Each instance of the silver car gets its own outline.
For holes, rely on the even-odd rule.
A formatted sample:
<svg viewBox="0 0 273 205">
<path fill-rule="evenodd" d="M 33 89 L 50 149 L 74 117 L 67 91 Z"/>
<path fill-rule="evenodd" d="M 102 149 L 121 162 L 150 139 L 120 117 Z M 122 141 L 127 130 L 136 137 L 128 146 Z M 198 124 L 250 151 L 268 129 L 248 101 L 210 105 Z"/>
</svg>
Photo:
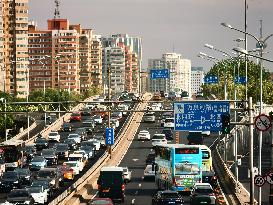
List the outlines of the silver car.
<svg viewBox="0 0 273 205">
<path fill-rule="evenodd" d="M 191 193 L 190 204 L 193 205 L 201 205 L 205 204 L 214 205 L 216 204 L 216 197 L 214 193 L 214 191 L 212 187 L 209 183 L 196 183 Z"/>
<path fill-rule="evenodd" d="M 153 122 L 154 124 L 155 120 L 155 116 L 153 112 L 148 112 L 150 113 L 146 113 L 143 117 L 144 122 Z"/>
</svg>

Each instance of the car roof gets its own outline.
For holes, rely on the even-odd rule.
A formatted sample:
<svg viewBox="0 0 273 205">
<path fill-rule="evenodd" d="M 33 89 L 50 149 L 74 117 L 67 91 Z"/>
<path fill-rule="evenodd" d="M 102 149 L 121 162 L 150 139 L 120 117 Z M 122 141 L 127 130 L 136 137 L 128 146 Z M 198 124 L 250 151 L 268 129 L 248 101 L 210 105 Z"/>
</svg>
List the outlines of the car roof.
<svg viewBox="0 0 273 205">
<path fill-rule="evenodd" d="M 103 167 L 102 166 L 101 171 L 122 171 L 123 173 L 123 168 L 122 167 L 110 166 L 108 167 Z"/>
</svg>

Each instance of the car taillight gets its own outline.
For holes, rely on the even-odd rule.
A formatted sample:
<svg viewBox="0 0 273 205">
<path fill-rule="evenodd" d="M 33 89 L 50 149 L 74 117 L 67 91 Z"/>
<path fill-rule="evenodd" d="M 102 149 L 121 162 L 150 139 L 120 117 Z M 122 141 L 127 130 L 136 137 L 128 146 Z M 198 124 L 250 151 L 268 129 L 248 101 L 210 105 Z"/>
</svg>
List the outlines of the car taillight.
<svg viewBox="0 0 273 205">
<path fill-rule="evenodd" d="M 99 190 L 101 187 L 101 185 L 99 184 L 97 184 Z"/>
<path fill-rule="evenodd" d="M 218 178 L 215 176 L 213 176 L 212 179 L 215 180 Z"/>
<path fill-rule="evenodd" d="M 75 171 L 71 168 L 68 170 L 71 172 Z"/>
<path fill-rule="evenodd" d="M 123 192 L 125 189 L 125 184 L 121 184 L 123 185 L 121 187 Z"/>
<path fill-rule="evenodd" d="M 214 193 L 209 193 L 211 194 L 207 194 L 210 196 L 215 196 Z"/>
</svg>

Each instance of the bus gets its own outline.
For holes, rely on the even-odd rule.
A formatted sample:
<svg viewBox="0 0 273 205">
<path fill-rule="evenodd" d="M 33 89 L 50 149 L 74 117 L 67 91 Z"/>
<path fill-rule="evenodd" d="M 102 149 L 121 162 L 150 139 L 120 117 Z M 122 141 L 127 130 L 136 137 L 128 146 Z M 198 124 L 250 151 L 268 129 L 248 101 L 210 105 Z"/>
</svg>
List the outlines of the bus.
<svg viewBox="0 0 273 205">
<path fill-rule="evenodd" d="M 212 160 L 211 149 L 205 145 L 192 145 L 192 147 L 199 147 L 201 148 L 202 156 L 202 171 L 211 171 L 213 170 L 212 165 Z"/>
<path fill-rule="evenodd" d="M 188 145 L 180 144 L 168 144 L 164 145 L 162 144 L 155 147 L 155 181 L 156 185 L 159 190 L 173 190 L 181 192 L 190 192 L 192 189 L 195 183 L 202 181 L 202 152 L 200 147 Z"/>
<path fill-rule="evenodd" d="M 22 140 L 8 140 L 1 143 L 0 144 L 0 152 L 2 156 L 2 158 L 5 164 L 5 169 L 7 170 L 14 169 L 20 166 L 21 164 L 21 160 L 23 156 L 22 152 L 22 148 L 25 146 L 25 142 Z"/>
</svg>

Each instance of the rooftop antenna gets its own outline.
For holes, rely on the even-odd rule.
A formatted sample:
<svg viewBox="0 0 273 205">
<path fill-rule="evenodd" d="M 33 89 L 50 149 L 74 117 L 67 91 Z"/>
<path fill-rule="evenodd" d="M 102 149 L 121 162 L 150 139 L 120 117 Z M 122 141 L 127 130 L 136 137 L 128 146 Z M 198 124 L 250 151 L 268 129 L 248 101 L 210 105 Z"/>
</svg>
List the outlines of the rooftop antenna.
<svg viewBox="0 0 273 205">
<path fill-rule="evenodd" d="M 60 18 L 60 10 L 59 12 L 60 1 L 59 0 L 55 0 L 55 8 L 54 15 L 54 19 L 59 18 Z"/>
</svg>

